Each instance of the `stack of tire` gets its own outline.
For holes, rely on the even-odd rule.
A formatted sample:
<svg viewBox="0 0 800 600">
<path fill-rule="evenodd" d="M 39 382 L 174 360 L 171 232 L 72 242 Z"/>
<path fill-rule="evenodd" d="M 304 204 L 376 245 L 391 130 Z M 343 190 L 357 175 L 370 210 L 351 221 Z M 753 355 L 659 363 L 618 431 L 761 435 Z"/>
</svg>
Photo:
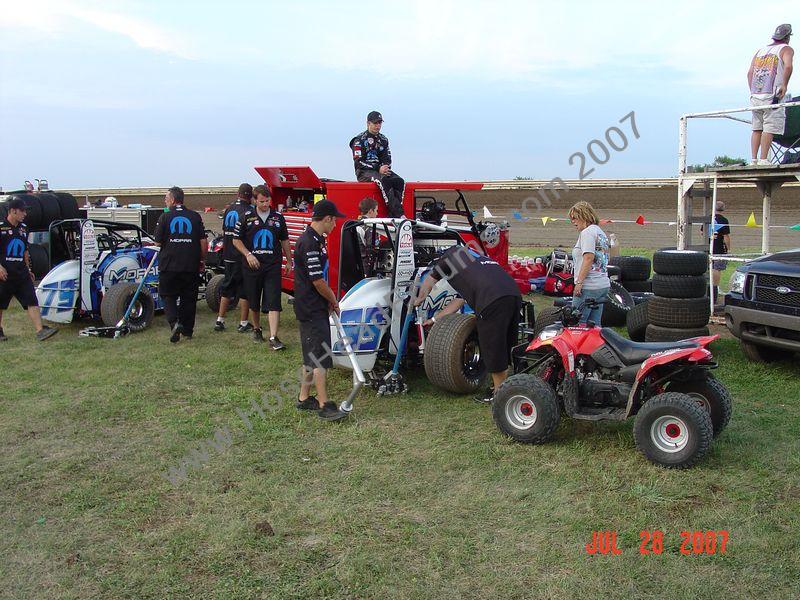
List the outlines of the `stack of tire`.
<svg viewBox="0 0 800 600">
<path fill-rule="evenodd" d="M 651 266 L 651 262 L 649 258 L 641 256 L 616 256 L 610 258 L 609 264 L 620 268 L 620 281 L 623 287 L 628 291 L 632 293 L 641 292 L 651 292 L 651 283 L 650 278 Z"/>
<path fill-rule="evenodd" d="M 708 259 L 706 253 L 684 250 L 665 249 L 657 251 L 653 258 L 653 267 L 652 290 L 654 294 L 646 304 L 647 322 L 645 333 L 645 342 L 670 342 L 709 334 L 708 325 L 710 317 L 710 307 L 707 295 L 708 285 L 707 275 Z"/>
</svg>

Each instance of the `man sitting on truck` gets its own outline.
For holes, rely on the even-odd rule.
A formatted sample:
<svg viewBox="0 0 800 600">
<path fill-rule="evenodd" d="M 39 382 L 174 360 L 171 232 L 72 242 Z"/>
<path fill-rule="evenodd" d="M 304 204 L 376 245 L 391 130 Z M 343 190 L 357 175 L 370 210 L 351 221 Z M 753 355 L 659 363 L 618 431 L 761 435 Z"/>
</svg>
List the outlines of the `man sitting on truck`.
<svg viewBox="0 0 800 600">
<path fill-rule="evenodd" d="M 367 117 L 367 129 L 363 132 L 352 138 L 349 144 L 352 152 L 356 177 L 359 182 L 367 182 L 374 181 L 378 186 L 387 205 L 389 216 L 394 219 L 404 217 L 402 201 L 405 181 L 391 170 L 392 159 L 388 139 L 380 132 L 383 120 L 381 113 L 372 110 Z"/>
</svg>

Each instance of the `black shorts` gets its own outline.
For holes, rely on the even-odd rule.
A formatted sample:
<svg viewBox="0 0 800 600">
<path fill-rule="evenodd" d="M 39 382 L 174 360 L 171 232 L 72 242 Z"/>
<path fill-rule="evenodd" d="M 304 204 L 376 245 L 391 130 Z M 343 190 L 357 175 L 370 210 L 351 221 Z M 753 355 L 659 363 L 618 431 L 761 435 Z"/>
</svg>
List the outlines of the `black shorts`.
<svg viewBox="0 0 800 600">
<path fill-rule="evenodd" d="M 482 358 L 490 373 L 496 373 L 504 371 L 508 368 L 511 350 L 517 341 L 521 304 L 521 298 L 517 296 L 504 296 L 494 301 L 481 312 L 477 320 L 478 339 Z"/>
<path fill-rule="evenodd" d="M 221 296 L 232 300 L 246 297 L 243 285 L 243 267 L 241 261 L 230 261 L 226 260 L 224 263 L 225 271 L 223 280 L 220 287 Z"/>
<path fill-rule="evenodd" d="M 247 268 L 243 269 L 243 287 L 251 310 L 258 310 L 259 306 L 262 312 L 281 311 L 281 268 L 279 264 L 262 271 L 254 271 Z"/>
<path fill-rule="evenodd" d="M 15 278 L 4 281 L 0 281 L 0 310 L 6 310 L 9 306 L 11 299 L 16 297 L 23 309 L 27 310 L 30 307 L 34 307 L 39 306 L 35 290 L 33 283 L 29 277 Z"/>
<path fill-rule="evenodd" d="M 327 316 L 323 317 L 319 316 L 309 321 L 299 321 L 302 357 L 304 365 L 310 368 L 323 368 L 328 369 L 333 366 L 331 351 L 331 340 L 329 320 Z"/>
</svg>

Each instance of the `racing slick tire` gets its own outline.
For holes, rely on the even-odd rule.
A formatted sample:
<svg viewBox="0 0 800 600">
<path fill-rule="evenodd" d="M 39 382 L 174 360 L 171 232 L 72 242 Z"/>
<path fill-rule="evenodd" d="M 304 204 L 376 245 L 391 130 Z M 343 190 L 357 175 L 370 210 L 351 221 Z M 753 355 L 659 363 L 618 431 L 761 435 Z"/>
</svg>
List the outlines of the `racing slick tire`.
<svg viewBox="0 0 800 600">
<path fill-rule="evenodd" d="M 732 399 L 729 391 L 721 382 L 709 374 L 705 378 L 686 381 L 676 381 L 670 382 L 667 389 L 671 392 L 679 392 L 685 394 L 697 402 L 699 406 L 708 413 L 711 419 L 713 428 L 713 436 L 717 437 L 725 428 L 730 420 L 732 412 Z"/>
<path fill-rule="evenodd" d="M 648 317 L 651 324 L 662 327 L 690 329 L 703 327 L 707 325 L 711 315 L 709 303 L 707 298 L 667 298 L 655 296 L 648 303 Z"/>
<path fill-rule="evenodd" d="M 42 210 L 42 215 L 41 228 L 45 229 L 49 228 L 50 224 L 55 221 L 62 219 L 62 214 L 61 205 L 58 196 L 52 192 L 39 192 L 37 194 Z"/>
<path fill-rule="evenodd" d="M 650 278 L 651 266 L 651 262 L 649 258 L 641 256 L 615 256 L 610 259 L 609 264 L 619 266 L 621 270 L 621 279 L 623 282 L 632 281 L 645 281 Z"/>
<path fill-rule="evenodd" d="M 48 252 L 46 247 L 44 245 L 32 243 L 28 245 L 28 251 L 30 256 L 31 266 L 31 270 L 37 280 L 41 280 L 46 275 L 50 268 Z"/>
<path fill-rule="evenodd" d="M 713 425 L 709 413 L 699 406 L 695 400 L 685 394 L 676 392 L 667 392 L 655 396 L 646 401 L 636 416 L 634 426 L 634 438 L 637 449 L 650 461 L 665 468 L 684 469 L 689 468 L 705 456 L 709 449 L 713 436 Z"/>
<path fill-rule="evenodd" d="M 72 194 L 65 192 L 53 192 L 57 199 L 60 206 L 61 215 L 61 219 L 76 219 L 81 217 L 80 210 L 76 199 Z"/>
<path fill-rule="evenodd" d="M 696 337 L 709 336 L 709 331 L 708 327 L 694 328 L 690 329 L 662 327 L 648 323 L 645 335 L 645 342 L 671 342 L 680 341 Z"/>
<path fill-rule="evenodd" d="M 601 317 L 601 326 L 606 327 L 621 326 L 625 326 L 627 315 L 630 309 L 634 307 L 635 303 L 629 291 L 624 288 L 621 283 L 611 281 L 610 287 Z"/>
<path fill-rule="evenodd" d="M 705 276 L 675 275 L 663 275 L 658 273 L 653 276 L 652 283 L 652 290 L 655 295 L 667 298 L 698 298 L 706 296 L 709 288 L 708 281 Z"/>
<path fill-rule="evenodd" d="M 666 275 L 692 275 L 697 276 L 705 274 L 708 269 L 708 257 L 706 253 L 697 251 L 685 250 L 662 249 L 655 252 L 653 259 L 653 269 L 657 274 Z"/>
<path fill-rule="evenodd" d="M 205 292 L 205 299 L 208 306 L 215 315 L 219 311 L 221 300 L 221 286 L 224 279 L 224 275 L 218 274 L 211 277 L 211 278 L 206 285 Z M 228 311 L 238 306 L 239 299 L 237 297 L 235 301 L 229 304 Z"/>
<path fill-rule="evenodd" d="M 560 322 L 562 308 L 554 306 L 552 307 L 546 307 L 538 312 L 533 330 L 534 338 L 538 336 L 545 327 Z"/>
<path fill-rule="evenodd" d="M 424 366 L 426 375 L 435 386 L 451 392 L 462 394 L 473 393 L 481 387 L 487 375 L 487 369 L 480 357 L 480 348 L 478 342 L 476 316 L 471 314 L 452 314 L 444 317 L 433 325 L 425 341 Z"/>
<path fill-rule="evenodd" d="M 538 377 L 530 374 L 519 374 L 510 377 L 500 385 L 492 401 L 492 414 L 494 422 L 500 431 L 516 441 L 535 444 L 544 443 L 550 439 L 560 420 L 560 410 L 553 387 Z"/>
<path fill-rule="evenodd" d="M 626 319 L 626 326 L 629 337 L 632 341 L 641 342 L 645 341 L 647 327 L 649 323 L 648 318 L 647 302 L 634 306 L 628 313 Z"/>
<path fill-rule="evenodd" d="M 101 318 L 106 326 L 114 326 L 123 318 L 139 284 L 132 282 L 121 282 L 113 285 L 107 290 L 101 301 Z M 128 319 L 127 325 L 131 331 L 141 331 L 151 326 L 154 316 L 154 301 L 148 289 L 144 286 L 139 294 Z"/>
</svg>

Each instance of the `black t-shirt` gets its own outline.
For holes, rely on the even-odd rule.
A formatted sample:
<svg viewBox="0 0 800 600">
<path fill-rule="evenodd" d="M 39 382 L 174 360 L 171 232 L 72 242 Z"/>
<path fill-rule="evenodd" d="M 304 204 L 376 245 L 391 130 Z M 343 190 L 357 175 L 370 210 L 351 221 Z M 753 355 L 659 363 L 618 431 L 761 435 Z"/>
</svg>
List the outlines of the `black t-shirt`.
<svg viewBox="0 0 800 600">
<path fill-rule="evenodd" d="M 288 230 L 283 215 L 276 211 L 271 209 L 263 221 L 254 208 L 246 211 L 238 236 L 245 246 L 261 262 L 261 271 L 281 265 L 282 251 L 280 242 L 289 239 Z M 241 257 L 247 269 L 246 257 Z"/>
<path fill-rule="evenodd" d="M 10 279 L 30 278 L 29 270 L 25 261 L 25 253 L 28 249 L 27 234 L 27 228 L 23 222 L 14 228 L 7 220 L 0 220 L 0 263 L 7 270 Z"/>
<path fill-rule="evenodd" d="M 294 251 L 294 291 L 295 295 L 294 310 L 298 321 L 309 321 L 315 318 L 328 317 L 328 302 L 316 289 L 313 282 L 319 279 L 327 280 L 328 272 L 328 257 L 324 238 L 309 225 L 305 231 L 297 240 Z"/>
<path fill-rule="evenodd" d="M 730 235 L 730 231 L 729 222 L 727 218 L 721 215 L 717 214 L 715 218 L 717 225 L 714 227 L 713 254 L 726 254 L 728 251 L 723 236 Z"/>
<path fill-rule="evenodd" d="M 446 279 L 455 290 L 478 315 L 494 301 L 505 296 L 522 296 L 516 283 L 497 262 L 470 249 L 465 246 L 454 246 L 446 251 L 433 265 L 433 269 L 429 276 L 437 280 Z"/>
<path fill-rule="evenodd" d="M 239 237 L 241 226 L 244 220 L 245 215 L 251 207 L 251 205 L 237 198 L 237 200 L 229 205 L 226 210 L 223 217 L 223 260 L 232 262 L 241 260 L 242 256 L 233 244 L 233 240 Z"/>
<path fill-rule="evenodd" d="M 161 246 L 159 261 L 159 271 L 172 272 L 199 272 L 201 257 L 200 241 L 207 238 L 201 216 L 197 212 L 185 208 L 181 205 L 175 205 L 167 212 L 161 215 L 156 226 L 155 239 Z"/>
</svg>

